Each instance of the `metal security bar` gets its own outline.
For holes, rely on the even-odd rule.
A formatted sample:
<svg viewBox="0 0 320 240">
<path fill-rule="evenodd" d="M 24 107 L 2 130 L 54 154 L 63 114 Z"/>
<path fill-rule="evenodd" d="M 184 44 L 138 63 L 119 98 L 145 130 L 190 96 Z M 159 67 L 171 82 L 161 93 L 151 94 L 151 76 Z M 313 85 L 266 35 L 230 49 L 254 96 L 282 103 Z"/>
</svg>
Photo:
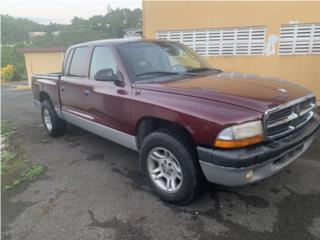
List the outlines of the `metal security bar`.
<svg viewBox="0 0 320 240">
<path fill-rule="evenodd" d="M 226 28 L 216 29 L 201 29 L 185 30 L 163 31 L 158 31 L 155 38 L 160 39 L 180 42 L 190 47 L 202 55 L 209 56 L 221 56 L 262 55 L 264 54 L 265 42 L 266 28 L 263 26 L 259 26 L 255 27 Z"/>
<path fill-rule="evenodd" d="M 320 54 L 320 22 L 315 24 L 305 24 L 283 25 L 281 27 L 279 43 L 279 55 L 290 55 L 313 54 Z"/>
</svg>

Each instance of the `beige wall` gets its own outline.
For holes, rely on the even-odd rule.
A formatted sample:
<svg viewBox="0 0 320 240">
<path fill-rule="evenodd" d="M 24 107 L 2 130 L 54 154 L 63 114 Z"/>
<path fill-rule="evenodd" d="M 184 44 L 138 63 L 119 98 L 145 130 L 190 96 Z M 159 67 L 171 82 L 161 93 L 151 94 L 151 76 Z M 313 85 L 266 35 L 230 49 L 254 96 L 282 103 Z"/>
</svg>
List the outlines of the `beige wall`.
<svg viewBox="0 0 320 240">
<path fill-rule="evenodd" d="M 33 74 L 37 74 L 55 72 L 61 72 L 64 55 L 64 53 L 62 52 L 37 52 L 35 53 L 24 53 L 26 62 L 27 73 L 28 77 L 29 85 L 31 82 L 31 75 Z"/>
<path fill-rule="evenodd" d="M 267 29 L 266 38 L 271 34 L 279 35 L 281 24 L 287 24 L 291 21 L 297 21 L 300 23 L 320 23 L 320 2 L 249 2 L 185 1 L 143 1 L 143 29 L 145 38 L 155 38 L 157 31 L 164 30 L 172 30 L 193 29 L 214 28 L 256 26 L 266 26 Z M 220 56 L 208 57 L 214 66 L 229 71 L 233 71 L 254 73 L 266 76 L 275 76 L 302 84 L 309 89 L 315 92 L 320 99 L 320 55 L 301 55 L 279 56 L 277 50 L 275 55 L 267 56 Z M 275 47 L 278 48 L 278 41 Z"/>
</svg>

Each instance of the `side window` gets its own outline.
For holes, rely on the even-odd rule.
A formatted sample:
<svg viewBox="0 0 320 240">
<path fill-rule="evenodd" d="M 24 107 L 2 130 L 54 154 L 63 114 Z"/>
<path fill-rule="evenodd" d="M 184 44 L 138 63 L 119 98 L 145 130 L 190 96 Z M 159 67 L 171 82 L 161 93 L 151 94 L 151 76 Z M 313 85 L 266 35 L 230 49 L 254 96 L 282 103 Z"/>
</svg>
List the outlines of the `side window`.
<svg viewBox="0 0 320 240">
<path fill-rule="evenodd" d="M 74 51 L 74 49 L 71 49 L 68 54 L 67 57 L 66 62 L 65 60 L 64 71 L 65 75 L 69 72 L 70 64 Z"/>
<path fill-rule="evenodd" d="M 90 66 L 90 73 L 89 75 L 90 79 L 94 79 L 95 74 L 100 70 L 105 69 L 112 69 L 114 74 L 117 74 L 117 66 L 116 61 L 114 57 L 110 48 L 103 46 L 96 46 L 93 51 Z"/>
<path fill-rule="evenodd" d="M 71 62 L 69 73 L 70 76 L 83 77 L 85 74 L 86 63 L 88 51 L 88 47 L 77 47 L 79 48 L 75 48 Z"/>
</svg>

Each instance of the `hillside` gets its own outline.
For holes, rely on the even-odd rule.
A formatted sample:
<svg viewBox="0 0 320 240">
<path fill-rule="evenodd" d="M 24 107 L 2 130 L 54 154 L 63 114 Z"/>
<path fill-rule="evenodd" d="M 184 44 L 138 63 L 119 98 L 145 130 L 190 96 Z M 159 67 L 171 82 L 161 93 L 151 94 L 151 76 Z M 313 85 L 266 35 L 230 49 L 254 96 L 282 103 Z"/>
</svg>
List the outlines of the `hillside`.
<svg viewBox="0 0 320 240">
<path fill-rule="evenodd" d="M 106 15 L 97 15 L 92 17 L 87 20 L 78 17 L 74 17 L 69 25 L 65 25 L 52 23 L 48 25 L 40 24 L 27 19 L 19 18 L 15 18 L 8 15 L 1 15 L 2 44 L 9 45 L 22 43 L 29 46 L 36 47 L 59 46 L 63 46 L 65 47 L 75 43 L 96 39 L 109 38 L 117 38 L 123 36 L 123 29 L 140 27 L 141 23 L 142 13 L 141 9 L 129 10 L 131 9 L 108 9 Z M 46 36 L 40 36 L 30 39 L 28 32 L 46 32 Z"/>
<path fill-rule="evenodd" d="M 1 52 L 1 68 L 9 64 L 15 66 L 16 70 L 12 80 L 17 80 L 25 78 L 25 72 L 24 59 L 22 55 L 16 52 L 16 48 L 27 47 L 67 47 L 73 44 L 87 41 L 110 38 L 119 38 L 124 36 L 124 29 L 141 27 L 142 23 L 142 9 L 136 9 L 132 10 L 128 9 L 112 9 L 108 8 L 105 15 L 97 15 L 92 17 L 87 20 L 78 17 L 74 17 L 71 22 L 71 24 L 58 24 L 52 23 L 48 25 L 40 24 L 24 18 L 17 18 L 7 15 L 1 15 Z M 32 32 L 41 32 L 42 36 L 32 36 Z"/>
</svg>

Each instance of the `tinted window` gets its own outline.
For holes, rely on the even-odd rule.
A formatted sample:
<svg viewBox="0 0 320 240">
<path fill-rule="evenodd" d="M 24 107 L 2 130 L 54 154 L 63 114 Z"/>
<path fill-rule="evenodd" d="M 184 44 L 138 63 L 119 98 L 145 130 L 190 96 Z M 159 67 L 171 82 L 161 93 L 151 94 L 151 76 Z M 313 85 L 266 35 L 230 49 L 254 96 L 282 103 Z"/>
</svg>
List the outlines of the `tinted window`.
<svg viewBox="0 0 320 240">
<path fill-rule="evenodd" d="M 136 42 L 128 44 L 124 44 L 119 46 L 120 51 L 126 62 L 131 68 L 136 76 L 136 81 L 147 78 L 163 76 L 167 73 L 171 76 L 174 74 L 181 74 L 195 71 L 199 71 L 211 69 L 212 67 L 205 59 L 187 47 L 179 43 L 162 41 L 156 41 L 152 42 Z M 154 72 L 154 75 L 150 74 Z"/>
<path fill-rule="evenodd" d="M 68 73 L 70 65 L 70 61 L 71 61 L 74 50 L 75 49 L 71 49 L 68 54 L 67 57 L 64 68 L 64 72 L 67 73 Z"/>
<path fill-rule="evenodd" d="M 79 47 L 74 50 L 74 53 L 72 58 L 70 67 L 69 74 L 71 76 L 83 77 L 85 74 L 86 63 L 88 50 L 88 47 Z"/>
<path fill-rule="evenodd" d="M 91 79 L 94 79 L 95 74 L 100 70 L 105 69 L 112 69 L 115 75 L 116 73 L 117 75 L 117 67 L 115 59 L 110 48 L 102 46 L 98 46 L 96 47 L 95 47 L 93 52 L 90 67 L 90 73 L 89 75 Z"/>
</svg>

